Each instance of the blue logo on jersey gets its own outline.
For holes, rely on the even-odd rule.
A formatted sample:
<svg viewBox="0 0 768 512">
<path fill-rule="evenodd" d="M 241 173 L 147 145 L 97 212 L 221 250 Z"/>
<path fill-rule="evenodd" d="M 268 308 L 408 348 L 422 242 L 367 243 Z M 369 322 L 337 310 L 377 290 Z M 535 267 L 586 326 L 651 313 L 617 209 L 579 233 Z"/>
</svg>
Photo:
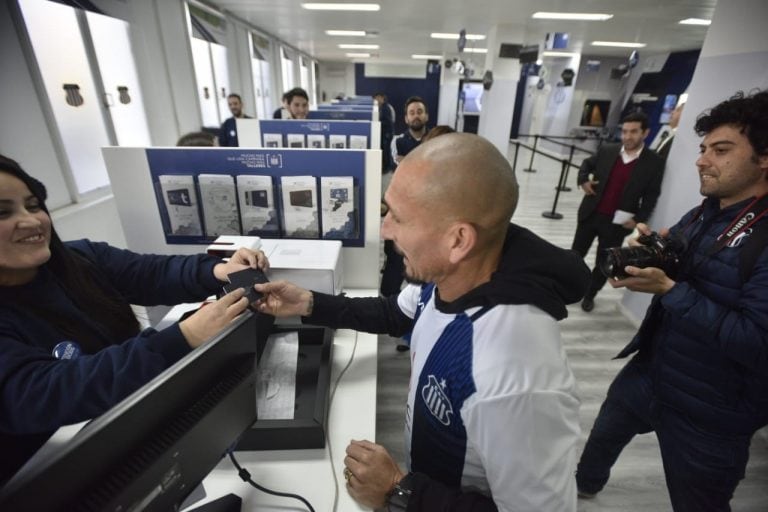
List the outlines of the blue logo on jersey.
<svg viewBox="0 0 768 512">
<path fill-rule="evenodd" d="M 428 375 L 428 382 L 421 388 L 422 398 L 426 406 L 433 416 L 444 425 L 448 426 L 452 423 L 450 416 L 454 413 L 451 403 L 444 390 L 446 386 L 445 380 L 439 383 L 437 379 L 434 375 Z"/>
</svg>

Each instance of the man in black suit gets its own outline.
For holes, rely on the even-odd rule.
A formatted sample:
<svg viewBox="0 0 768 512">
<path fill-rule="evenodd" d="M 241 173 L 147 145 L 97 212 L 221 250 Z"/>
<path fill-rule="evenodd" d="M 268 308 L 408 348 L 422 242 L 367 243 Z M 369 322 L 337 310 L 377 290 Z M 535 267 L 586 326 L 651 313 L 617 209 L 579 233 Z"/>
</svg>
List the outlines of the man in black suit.
<svg viewBox="0 0 768 512">
<path fill-rule="evenodd" d="M 659 143 L 655 150 L 662 158 L 666 162 L 677 129 L 684 105 L 684 103 L 680 103 L 673 111 L 670 116 L 669 123 L 669 127 L 670 131 L 667 137 Z"/>
<path fill-rule="evenodd" d="M 625 238 L 639 222 L 646 222 L 653 210 L 659 195 L 664 167 L 664 160 L 654 152 L 644 148 L 644 140 L 649 133 L 647 116 L 640 112 L 628 114 L 622 121 L 622 144 L 603 145 L 594 156 L 585 159 L 580 168 L 577 181 L 585 195 L 579 208 L 577 228 L 571 248 L 584 258 L 596 237 L 598 240 L 598 252 L 590 286 L 581 304 L 583 310 L 589 312 L 594 308 L 594 298 L 606 281 L 606 277 L 600 270 L 604 249 L 620 246 Z"/>
</svg>

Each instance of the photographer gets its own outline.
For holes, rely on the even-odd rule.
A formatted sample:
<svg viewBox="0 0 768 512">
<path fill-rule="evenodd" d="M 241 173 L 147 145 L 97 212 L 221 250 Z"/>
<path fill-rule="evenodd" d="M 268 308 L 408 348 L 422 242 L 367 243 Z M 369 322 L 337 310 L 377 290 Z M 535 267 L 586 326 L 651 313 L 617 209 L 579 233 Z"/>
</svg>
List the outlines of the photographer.
<svg viewBox="0 0 768 512">
<path fill-rule="evenodd" d="M 764 250 L 768 235 L 768 91 L 748 96 L 738 95 L 700 116 L 694 127 L 703 138 L 697 165 L 703 202 L 669 230 L 660 233 L 663 238 L 688 240 L 675 270 L 668 273 L 657 267 L 625 267 L 626 277 L 611 281 L 611 285 L 655 295 L 637 335 L 618 357 L 636 354 L 615 378 L 602 405 L 578 466 L 576 478 L 580 497 L 593 497 L 607 483 L 611 467 L 626 444 L 637 434 L 655 431 L 659 442 L 671 502 L 675 511 L 729 511 L 729 502 L 739 481 L 743 478 L 752 434 L 768 423 L 768 275 L 768 254 Z M 639 224 L 640 233 L 651 235 L 647 226 Z"/>
</svg>

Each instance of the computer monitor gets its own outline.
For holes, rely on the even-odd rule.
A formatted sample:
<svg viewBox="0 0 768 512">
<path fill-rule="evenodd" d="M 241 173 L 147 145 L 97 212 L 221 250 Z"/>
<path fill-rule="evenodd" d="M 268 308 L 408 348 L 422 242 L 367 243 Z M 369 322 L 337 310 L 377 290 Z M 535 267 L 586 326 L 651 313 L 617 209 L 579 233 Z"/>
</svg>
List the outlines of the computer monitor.
<svg viewBox="0 0 768 512">
<path fill-rule="evenodd" d="M 88 424 L 68 442 L 29 461 L 0 491 L 0 510 L 93 511 L 173 511 L 204 478 L 240 436 L 256 419 L 255 382 L 254 369 L 257 350 L 262 350 L 274 318 L 261 314 L 248 312 L 233 322 L 219 334 L 193 351 L 105 413 Z"/>
</svg>

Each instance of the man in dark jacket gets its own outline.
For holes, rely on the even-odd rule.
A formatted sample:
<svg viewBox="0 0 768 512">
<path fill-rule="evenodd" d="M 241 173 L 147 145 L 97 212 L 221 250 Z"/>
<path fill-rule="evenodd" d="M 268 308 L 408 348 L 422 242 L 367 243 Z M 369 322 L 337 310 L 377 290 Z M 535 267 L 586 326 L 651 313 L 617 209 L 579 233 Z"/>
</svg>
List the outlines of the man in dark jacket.
<svg viewBox="0 0 768 512">
<path fill-rule="evenodd" d="M 246 119 L 250 117 L 243 113 L 243 103 L 240 95 L 235 93 L 230 93 L 227 99 L 229 108 L 233 116 L 225 120 L 220 129 L 218 140 L 221 147 L 238 147 L 239 145 L 237 133 L 236 118 Z"/>
<path fill-rule="evenodd" d="M 768 235 L 768 132 L 768 91 L 748 97 L 737 96 L 720 104 L 696 121 L 696 132 L 704 137 L 697 163 L 703 204 L 687 213 L 670 231 L 672 237 L 687 239 L 687 246 L 675 271 L 668 274 L 658 268 L 625 267 L 628 278 L 610 282 L 614 286 L 655 295 L 638 333 L 618 357 L 637 353 L 615 378 L 596 420 L 578 466 L 577 479 L 580 496 L 589 497 L 600 491 L 609 478 L 610 469 L 621 451 L 636 433 L 657 432 L 670 497 L 675 511 L 730 511 L 729 501 L 745 470 L 752 435 L 768 421 L 768 252 L 764 251 Z M 644 234 L 651 232 L 643 223 L 637 227 Z"/>
<path fill-rule="evenodd" d="M 582 303 L 582 310 L 589 312 L 594 308 L 594 298 L 606 282 L 606 278 L 600 269 L 604 249 L 620 246 L 626 236 L 631 233 L 637 223 L 646 221 L 652 212 L 659 195 L 665 162 L 655 153 L 644 148 L 644 140 L 648 133 L 648 118 L 642 113 L 633 113 L 624 117 L 622 125 L 622 145 L 614 144 L 602 146 L 595 155 L 585 159 L 580 168 L 577 180 L 585 195 L 579 208 L 577 228 L 571 248 L 584 258 L 596 237 L 598 240 L 597 256 L 590 287 Z"/>
<path fill-rule="evenodd" d="M 411 512 L 443 510 L 480 512 L 521 510 L 576 512 L 576 494 L 574 478 L 575 446 L 580 432 L 574 378 L 567 364 L 557 322 L 568 314 L 565 305 L 580 300 L 589 278 L 588 268 L 575 253 L 555 247 L 527 230 L 509 222 L 517 203 L 518 187 L 509 162 L 490 142 L 475 135 L 454 133 L 437 137 L 417 147 L 402 160 L 384 197 L 389 209 L 382 226 L 382 237 L 392 240 L 404 257 L 406 276 L 413 283 L 391 297 L 350 298 L 307 291 L 283 281 L 256 287 L 265 294 L 262 311 L 280 315 L 303 315 L 308 322 L 400 336 L 412 330 L 411 380 L 406 412 L 407 471 L 402 471 L 383 447 L 369 441 L 353 440 L 347 448 L 344 473 L 350 495 L 365 507 Z"/>
</svg>

